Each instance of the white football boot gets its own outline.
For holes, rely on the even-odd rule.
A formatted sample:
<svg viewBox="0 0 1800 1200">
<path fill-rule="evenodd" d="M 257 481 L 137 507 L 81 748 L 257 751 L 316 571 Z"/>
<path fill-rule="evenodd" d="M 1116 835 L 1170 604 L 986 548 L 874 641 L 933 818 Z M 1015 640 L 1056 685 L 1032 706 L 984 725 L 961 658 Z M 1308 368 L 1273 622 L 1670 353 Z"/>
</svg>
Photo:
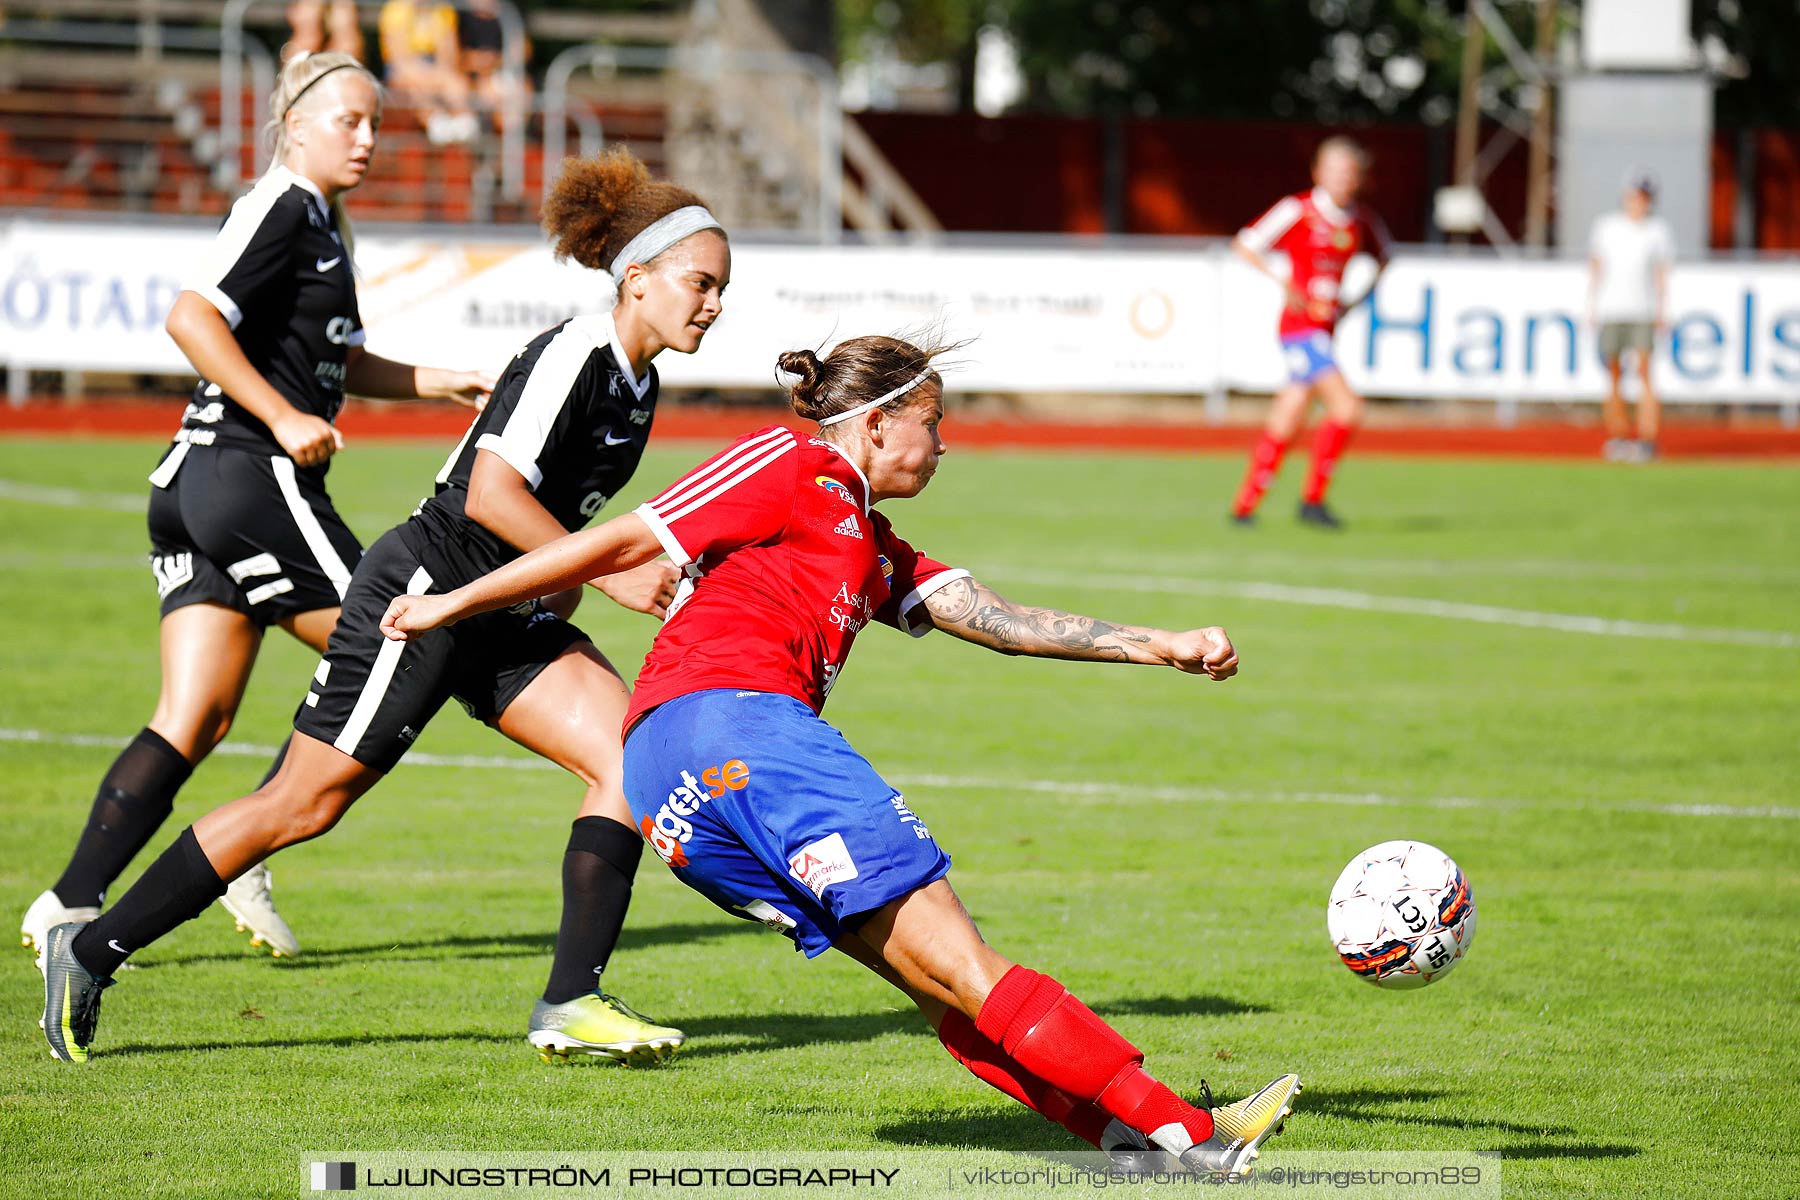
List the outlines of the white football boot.
<svg viewBox="0 0 1800 1200">
<path fill-rule="evenodd" d="M 246 871 L 230 884 L 219 902 L 233 916 L 238 932 L 252 932 L 251 945 L 257 947 L 268 946 L 273 957 L 292 957 L 298 954 L 300 947 L 290 927 L 276 910 L 271 898 L 272 876 L 265 863 L 259 863 Z"/>
<path fill-rule="evenodd" d="M 52 890 L 45 890 L 30 906 L 24 916 L 20 929 L 22 946 L 40 955 L 46 942 L 48 931 L 58 925 L 74 923 L 83 924 L 94 921 L 101 914 L 98 906 L 66 907 Z"/>
</svg>

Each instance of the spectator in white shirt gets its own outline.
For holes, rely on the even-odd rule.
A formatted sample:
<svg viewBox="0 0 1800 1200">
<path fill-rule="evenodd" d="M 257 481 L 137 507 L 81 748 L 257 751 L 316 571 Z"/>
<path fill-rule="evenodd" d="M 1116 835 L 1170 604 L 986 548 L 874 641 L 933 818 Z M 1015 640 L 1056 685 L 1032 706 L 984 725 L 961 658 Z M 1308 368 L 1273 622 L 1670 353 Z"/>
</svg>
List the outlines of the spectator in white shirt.
<svg viewBox="0 0 1800 1200">
<path fill-rule="evenodd" d="M 1657 181 L 1646 172 L 1634 171 L 1628 175 L 1621 211 L 1605 214 L 1595 222 L 1590 237 L 1589 322 L 1598 328 L 1599 351 L 1610 381 L 1603 414 L 1608 437 L 1605 456 L 1613 461 L 1645 461 L 1655 456 L 1660 423 L 1660 404 L 1650 380 L 1655 338 L 1664 327 L 1668 269 L 1674 257 L 1674 240 L 1667 223 L 1652 214 Z M 1641 384 L 1635 440 L 1630 437 L 1631 427 L 1620 387 L 1625 351 L 1633 351 Z"/>
</svg>

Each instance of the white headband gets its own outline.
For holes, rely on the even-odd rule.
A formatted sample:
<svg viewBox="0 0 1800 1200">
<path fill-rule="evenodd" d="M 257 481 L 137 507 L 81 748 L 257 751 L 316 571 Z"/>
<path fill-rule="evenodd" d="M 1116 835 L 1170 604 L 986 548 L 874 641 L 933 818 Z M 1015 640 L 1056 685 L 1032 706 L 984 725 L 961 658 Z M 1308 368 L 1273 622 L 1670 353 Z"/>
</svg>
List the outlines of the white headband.
<svg viewBox="0 0 1800 1200">
<path fill-rule="evenodd" d="M 910 392 L 929 379 L 933 372 L 930 366 L 907 382 L 872 400 L 820 420 L 819 424 L 821 428 L 854 417 L 881 406 Z"/>
<path fill-rule="evenodd" d="M 615 279 L 622 282 L 625 269 L 634 263 L 644 263 L 688 236 L 705 229 L 724 229 L 717 219 L 704 206 L 690 205 L 676 210 L 656 220 L 629 241 L 612 262 L 609 272 Z"/>
</svg>

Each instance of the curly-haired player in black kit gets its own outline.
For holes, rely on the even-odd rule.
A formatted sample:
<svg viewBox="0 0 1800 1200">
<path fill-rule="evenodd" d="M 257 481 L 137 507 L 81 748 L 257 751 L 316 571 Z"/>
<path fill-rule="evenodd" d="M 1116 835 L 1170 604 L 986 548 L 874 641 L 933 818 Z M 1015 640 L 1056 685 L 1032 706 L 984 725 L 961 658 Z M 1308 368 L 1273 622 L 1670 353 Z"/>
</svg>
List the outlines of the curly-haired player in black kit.
<svg viewBox="0 0 1800 1200">
<path fill-rule="evenodd" d="M 563 858 L 564 907 L 549 981 L 529 1020 L 529 1040 L 547 1059 L 580 1053 L 638 1062 L 665 1057 L 685 1039 L 680 1029 L 652 1024 L 598 988 L 622 924 L 643 845 L 622 791 L 622 730 L 630 693 L 612 664 L 578 631 L 537 598 L 454 631 L 404 644 L 384 639 L 378 624 L 391 599 L 402 594 L 450 590 L 583 525 L 631 478 L 648 439 L 659 387 L 651 361 L 664 350 L 693 353 L 720 312 L 730 270 L 730 248 L 719 224 L 691 192 L 651 178 L 623 151 L 566 165 L 544 215 L 559 255 L 611 273 L 620 291 L 611 312 L 574 317 L 535 338 L 505 369 L 491 399 L 439 474 L 436 491 L 410 520 L 378 539 L 358 567 L 279 771 L 256 792 L 216 809 L 185 831 L 113 908 L 90 926 L 64 925 L 49 932 L 45 1030 L 57 1058 L 86 1060 L 102 991 L 126 957 L 197 914 L 239 873 L 276 850 L 323 834 L 396 763 L 445 701 L 455 696 L 472 715 L 579 777 L 587 788 Z M 668 563 L 651 563 L 592 583 L 624 605 L 660 616 L 675 594 L 676 571 Z"/>
</svg>

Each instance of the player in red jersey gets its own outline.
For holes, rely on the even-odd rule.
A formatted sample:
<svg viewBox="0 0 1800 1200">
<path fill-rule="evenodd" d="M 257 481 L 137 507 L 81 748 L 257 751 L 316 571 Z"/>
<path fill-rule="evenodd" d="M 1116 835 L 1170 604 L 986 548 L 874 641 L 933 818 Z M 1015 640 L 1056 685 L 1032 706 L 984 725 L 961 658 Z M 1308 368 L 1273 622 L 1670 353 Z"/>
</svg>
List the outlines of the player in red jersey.
<svg viewBox="0 0 1800 1200">
<path fill-rule="evenodd" d="M 1222 681 L 1237 672 L 1237 655 L 1222 628 L 1167 632 L 1009 602 L 984 584 L 913 549 L 873 506 L 919 494 L 939 468 L 942 390 L 930 350 L 886 337 L 847 341 L 822 361 L 808 350 L 781 355 L 795 411 L 819 425 L 814 437 L 775 426 L 745 437 L 630 514 L 541 548 L 447 594 L 397 597 L 382 627 L 402 642 L 449 623 L 667 554 L 687 575 L 641 672 L 626 721 L 625 788 L 641 830 L 679 878 L 728 912 L 778 929 L 810 957 L 838 948 L 905 992 L 929 1019 L 949 1052 L 982 1079 L 1102 1149 L 1175 1155 L 1191 1169 L 1241 1173 L 1289 1111 L 1301 1081 L 1289 1074 L 1234 1105 L 1193 1107 L 1142 1069 L 1143 1054 L 1051 977 L 1013 963 L 985 943 L 946 878 L 951 863 L 911 806 L 819 715 L 861 628 L 876 621 L 919 636 L 934 628 L 1005 654 L 1169 666 Z"/>
<path fill-rule="evenodd" d="M 1340 291 L 1346 263 L 1359 252 L 1375 258 L 1378 276 L 1389 257 L 1389 239 L 1379 217 L 1356 201 L 1370 163 L 1365 149 L 1348 138 L 1334 137 L 1322 142 L 1314 157 L 1312 190 L 1285 197 L 1237 236 L 1232 246 L 1240 256 L 1281 285 L 1286 296 L 1277 330 L 1290 381 L 1276 395 L 1233 508 L 1234 521 L 1251 524 L 1257 506 L 1303 424 L 1312 397 L 1316 394 L 1324 401 L 1328 416 L 1315 435 L 1312 464 L 1298 514 L 1301 521 L 1334 530 L 1342 525 L 1324 501 L 1337 462 L 1362 416 L 1363 400 L 1345 381 L 1332 354 L 1332 334 L 1339 319 L 1371 294 L 1374 286 L 1346 304 Z M 1286 256 L 1289 268 L 1284 272 L 1272 256 L 1277 250 Z"/>
</svg>

